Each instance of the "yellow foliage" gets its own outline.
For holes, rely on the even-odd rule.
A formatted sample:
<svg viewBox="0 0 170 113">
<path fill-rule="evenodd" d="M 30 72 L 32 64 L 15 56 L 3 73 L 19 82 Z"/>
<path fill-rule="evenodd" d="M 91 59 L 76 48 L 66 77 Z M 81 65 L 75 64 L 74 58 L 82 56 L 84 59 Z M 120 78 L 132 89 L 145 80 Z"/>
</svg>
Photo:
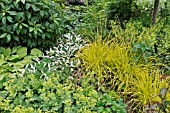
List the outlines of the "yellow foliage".
<svg viewBox="0 0 170 113">
<path fill-rule="evenodd" d="M 88 72 L 95 72 L 97 73 L 97 77 L 101 82 L 105 82 L 109 85 L 111 90 L 113 89 L 115 90 L 125 98 L 125 101 L 129 101 L 129 103 L 131 103 L 135 102 L 135 106 L 137 103 L 142 109 L 146 103 L 147 104 L 148 101 L 152 102 L 159 101 L 161 100 L 156 96 L 154 95 L 158 94 L 161 88 L 167 87 L 168 83 L 168 79 L 163 80 L 159 80 L 162 75 L 160 71 L 153 66 L 151 62 L 147 64 L 144 64 L 142 59 L 140 59 L 136 62 L 133 62 L 133 59 L 136 53 L 134 53 L 130 51 L 131 45 L 131 40 L 127 41 L 126 42 L 123 38 L 108 40 L 104 40 L 103 41 L 101 37 L 98 37 L 95 41 L 91 42 L 91 43 L 80 50 L 77 55 L 78 58 L 82 59 L 83 63 L 86 68 Z M 127 100 L 129 99 L 129 95 L 131 95 L 131 101 Z"/>
</svg>

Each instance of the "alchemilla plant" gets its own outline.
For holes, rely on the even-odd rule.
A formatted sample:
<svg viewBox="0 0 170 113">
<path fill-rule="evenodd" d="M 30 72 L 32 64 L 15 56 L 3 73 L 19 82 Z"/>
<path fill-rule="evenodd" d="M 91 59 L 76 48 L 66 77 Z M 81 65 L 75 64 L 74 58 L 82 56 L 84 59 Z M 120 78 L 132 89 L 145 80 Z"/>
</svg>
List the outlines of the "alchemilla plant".
<svg viewBox="0 0 170 113">
<path fill-rule="evenodd" d="M 30 112 L 34 112 L 38 111 L 45 112 L 53 112 L 64 113 L 62 112 L 69 113 L 79 113 L 77 112 L 85 113 L 89 112 L 98 113 L 109 112 L 122 113 L 126 113 L 125 109 L 126 105 L 122 103 L 122 99 L 118 103 L 106 93 L 103 94 L 94 90 L 94 87 L 90 86 L 84 87 L 80 87 L 82 86 L 75 87 L 74 83 L 70 80 L 68 79 L 67 78 L 63 84 L 59 83 L 59 75 L 52 75 L 46 80 L 38 79 L 32 74 L 28 74 L 28 75 L 23 77 L 7 78 L 3 78 L 9 80 L 5 82 L 4 81 L 2 86 L 0 89 L 0 111 L 3 112 L 13 112 L 11 113 L 23 111 Z"/>
</svg>

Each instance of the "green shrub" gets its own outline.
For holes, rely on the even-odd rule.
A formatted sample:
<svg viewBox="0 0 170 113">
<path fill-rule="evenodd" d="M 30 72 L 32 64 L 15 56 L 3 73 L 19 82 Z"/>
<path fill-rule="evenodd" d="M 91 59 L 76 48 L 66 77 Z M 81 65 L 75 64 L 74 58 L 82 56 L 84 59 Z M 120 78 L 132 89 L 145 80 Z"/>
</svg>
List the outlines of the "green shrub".
<svg viewBox="0 0 170 113">
<path fill-rule="evenodd" d="M 71 79 L 66 79 L 64 83 L 63 84 L 59 83 L 59 76 L 54 74 L 49 77 L 45 80 L 40 79 L 36 79 L 34 75 L 33 74 L 29 74 L 23 77 L 19 76 L 18 76 L 14 78 L 5 78 L 8 79 L 6 82 L 3 82 L 3 87 L 0 88 L 0 111 L 3 112 L 16 112 L 21 109 L 30 112 L 41 110 L 43 112 L 53 112 L 64 113 L 62 112 L 71 113 L 104 113 L 112 112 L 119 113 L 126 113 L 125 106 L 120 99 L 118 104 L 109 94 L 105 93 L 101 93 L 96 91 L 93 86 L 85 86 L 87 87 L 75 86 Z"/>
<path fill-rule="evenodd" d="M 2 46 L 6 46 L 11 47 L 20 45 L 32 48 L 36 47 L 37 48 L 45 48 L 47 49 L 52 46 L 56 44 L 57 40 L 60 36 L 62 34 L 65 32 L 65 23 L 64 25 L 65 20 L 65 16 L 63 11 L 59 4 L 53 3 L 52 1 L 46 0 L 2 0 L 4 1 L 0 1 L 0 36 L 1 40 L 0 45 Z"/>
</svg>

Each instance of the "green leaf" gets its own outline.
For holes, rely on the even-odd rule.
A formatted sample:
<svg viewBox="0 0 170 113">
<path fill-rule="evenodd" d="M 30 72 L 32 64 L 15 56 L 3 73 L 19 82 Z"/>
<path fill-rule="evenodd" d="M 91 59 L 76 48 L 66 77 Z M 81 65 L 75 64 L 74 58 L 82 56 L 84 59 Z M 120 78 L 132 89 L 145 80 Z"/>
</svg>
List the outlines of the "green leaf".
<svg viewBox="0 0 170 113">
<path fill-rule="evenodd" d="M 16 23 L 15 25 L 14 23 L 13 29 L 16 29 L 18 25 L 18 23 Z"/>
<path fill-rule="evenodd" d="M 40 13 L 40 14 L 43 18 L 44 14 L 44 11 L 41 10 Z"/>
<path fill-rule="evenodd" d="M 33 27 L 30 27 L 29 30 L 29 32 L 32 32 L 34 30 Z"/>
<path fill-rule="evenodd" d="M 141 46 L 142 45 L 137 43 L 135 44 L 134 45 L 135 48 L 140 48 Z"/>
<path fill-rule="evenodd" d="M 31 17 L 31 13 L 29 12 L 26 14 L 28 19 L 32 18 Z"/>
<path fill-rule="evenodd" d="M 38 57 L 42 56 L 42 51 L 39 50 L 39 49 L 33 48 L 35 49 L 32 49 L 30 54 L 34 56 L 38 56 Z"/>
<path fill-rule="evenodd" d="M 19 28 L 20 29 L 22 29 L 22 25 L 20 23 Z"/>
<path fill-rule="evenodd" d="M 18 20 L 19 19 L 24 17 L 24 12 L 19 12 L 17 15 Z"/>
<path fill-rule="evenodd" d="M 21 0 L 22 3 L 25 4 L 25 0 Z"/>
<path fill-rule="evenodd" d="M 9 11 L 7 12 L 11 15 L 17 15 L 17 12 L 15 11 Z"/>
<path fill-rule="evenodd" d="M 20 47 L 22 48 L 18 48 L 17 52 L 16 50 L 17 55 L 20 55 L 18 56 L 23 57 L 27 55 L 27 48 L 25 47 Z"/>
<path fill-rule="evenodd" d="M 14 38 L 16 41 L 20 41 L 19 40 L 18 36 L 14 36 Z"/>
<path fill-rule="evenodd" d="M 3 38 L 7 36 L 7 33 L 5 33 L 1 35 L 0 38 Z"/>
<path fill-rule="evenodd" d="M 37 9 L 35 5 L 31 5 L 32 8 L 35 12 L 36 10 Z"/>
<path fill-rule="evenodd" d="M 165 103 L 168 105 L 170 105 L 170 101 L 168 99 Z"/>
<path fill-rule="evenodd" d="M 4 74 L 0 74 L 0 80 L 2 80 L 3 79 L 5 75 Z"/>
<path fill-rule="evenodd" d="M 19 1 L 21 0 L 16 0 L 16 5 Z"/>
<path fill-rule="evenodd" d="M 2 22 L 5 26 L 6 22 L 6 17 L 3 17 L 2 20 Z"/>
<path fill-rule="evenodd" d="M 22 24 L 22 25 L 28 28 L 29 26 L 27 24 L 23 23 Z"/>
<path fill-rule="evenodd" d="M 18 55 L 11 55 L 13 56 L 8 57 L 8 60 L 12 61 L 10 60 L 14 60 L 21 57 Z"/>
<path fill-rule="evenodd" d="M 8 48 L 6 49 L 5 49 L 4 53 L 3 51 L 4 56 L 10 56 L 11 52 L 11 50 L 12 49 Z"/>
<path fill-rule="evenodd" d="M 46 36 L 44 32 L 42 35 L 42 39 L 45 39 L 45 35 Z"/>
<path fill-rule="evenodd" d="M 11 38 L 11 34 L 8 34 L 7 37 L 7 41 L 10 42 Z"/>
<path fill-rule="evenodd" d="M 2 54 L 3 53 L 5 49 L 2 47 L 0 47 L 0 54 Z"/>
<path fill-rule="evenodd" d="M 58 26 L 59 24 L 57 20 L 56 20 L 54 20 L 54 24 L 55 22 Z"/>
<path fill-rule="evenodd" d="M 16 52 L 19 47 L 17 46 L 15 47 L 13 47 L 11 52 L 12 54 L 16 53 Z"/>
<path fill-rule="evenodd" d="M 12 17 L 8 16 L 7 17 L 7 18 L 9 22 L 13 22 L 12 19 Z"/>
<path fill-rule="evenodd" d="M 28 10 L 30 8 L 31 4 L 27 3 L 26 4 L 26 9 Z"/>
<path fill-rule="evenodd" d="M 2 53 L 0 56 L 0 67 L 4 62 L 4 55 Z"/>
</svg>

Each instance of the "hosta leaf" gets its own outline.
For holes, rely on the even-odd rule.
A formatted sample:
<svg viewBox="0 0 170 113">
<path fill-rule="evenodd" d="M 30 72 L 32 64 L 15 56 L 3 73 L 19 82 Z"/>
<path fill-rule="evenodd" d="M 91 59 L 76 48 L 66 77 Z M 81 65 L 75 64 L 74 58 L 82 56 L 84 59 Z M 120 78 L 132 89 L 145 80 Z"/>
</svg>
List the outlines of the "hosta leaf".
<svg viewBox="0 0 170 113">
<path fill-rule="evenodd" d="M 17 47 L 13 47 L 11 53 L 14 54 L 20 46 L 15 46 Z"/>
<path fill-rule="evenodd" d="M 20 58 L 19 55 L 13 55 L 9 57 L 8 60 L 15 60 L 16 58 Z"/>
<path fill-rule="evenodd" d="M 38 49 L 34 48 L 35 49 L 32 49 L 30 54 L 34 56 L 38 56 L 38 57 L 42 56 L 42 52 Z"/>
<path fill-rule="evenodd" d="M 2 53 L 0 56 L 0 67 L 4 62 L 4 55 Z"/>
<path fill-rule="evenodd" d="M 3 53 L 5 49 L 2 47 L 0 47 L 0 54 L 2 54 Z"/>
<path fill-rule="evenodd" d="M 27 48 L 25 47 L 20 47 L 22 48 L 18 48 L 17 52 L 17 56 L 18 55 L 21 57 L 23 57 L 27 55 Z"/>
<path fill-rule="evenodd" d="M 11 50 L 12 49 L 8 48 L 6 49 L 5 49 L 4 53 L 3 51 L 4 56 L 10 56 L 11 52 Z"/>
<path fill-rule="evenodd" d="M 2 80 L 3 79 L 5 75 L 4 74 L 0 74 L 0 80 Z"/>
</svg>

